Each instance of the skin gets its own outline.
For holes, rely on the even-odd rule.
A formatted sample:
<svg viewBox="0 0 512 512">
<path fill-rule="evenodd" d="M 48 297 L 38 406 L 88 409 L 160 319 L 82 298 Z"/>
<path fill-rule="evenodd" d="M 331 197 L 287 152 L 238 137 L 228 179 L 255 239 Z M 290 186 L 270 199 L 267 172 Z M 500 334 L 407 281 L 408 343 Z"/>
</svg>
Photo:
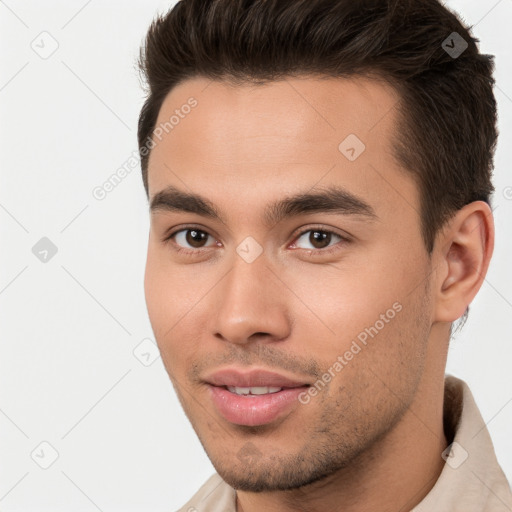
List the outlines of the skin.
<svg viewBox="0 0 512 512">
<path fill-rule="evenodd" d="M 144 289 L 150 320 L 167 371 L 183 407 L 217 472 L 237 490 L 237 510 L 246 512 L 271 511 L 324 511 L 409 510 L 429 492 L 443 468 L 442 452 L 449 443 L 443 431 L 442 412 L 445 368 L 451 323 L 462 315 L 482 284 L 493 250 L 494 232 L 491 208 L 480 200 L 460 209 L 439 234 L 430 258 L 420 233 L 419 192 L 406 170 L 401 169 L 391 154 L 398 96 L 390 86 L 365 78 L 339 79 L 302 76 L 258 86 L 232 85 L 199 77 L 185 81 L 172 90 L 162 106 L 157 124 L 165 121 L 193 95 L 199 104 L 155 145 L 149 160 L 149 198 L 171 185 L 185 192 L 197 193 L 215 205 L 223 221 L 195 213 L 159 209 L 152 211 Z M 402 308 L 318 394 L 269 425 L 253 427 L 234 425 L 224 419 L 212 404 L 204 378 L 206 372 L 229 366 L 271 369 L 311 385 L 349 349 L 354 338 L 398 302 Z M 370 204 L 376 218 L 323 211 L 285 217 L 276 224 L 266 225 L 263 213 L 270 203 L 301 192 L 317 192 L 331 186 L 341 186 Z M 350 134 L 356 134 L 367 147 L 353 163 L 337 147 Z M 249 235 L 259 243 L 264 252 L 250 264 L 237 254 L 236 247 Z M 188 227 L 205 231 L 204 240 L 193 246 L 189 231 L 163 242 L 165 235 Z M 309 235 L 319 229 L 335 234 L 322 246 Z M 193 254 L 176 252 L 180 245 Z M 344 242 L 336 234 L 350 238 Z"/>
</svg>

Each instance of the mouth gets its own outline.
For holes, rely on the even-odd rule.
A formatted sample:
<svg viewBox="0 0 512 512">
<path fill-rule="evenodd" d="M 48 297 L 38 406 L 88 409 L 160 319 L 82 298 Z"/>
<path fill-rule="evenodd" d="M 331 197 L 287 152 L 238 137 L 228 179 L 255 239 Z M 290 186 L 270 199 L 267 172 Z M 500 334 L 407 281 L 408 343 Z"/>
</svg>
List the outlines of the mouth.
<svg viewBox="0 0 512 512">
<path fill-rule="evenodd" d="M 279 387 L 267 387 L 263 386 L 253 387 L 246 387 L 228 386 L 224 386 L 227 390 L 238 395 L 247 396 L 258 396 L 275 393 L 282 391 L 285 388 Z"/>
<path fill-rule="evenodd" d="M 309 388 L 310 384 L 273 372 L 262 370 L 254 370 L 246 372 L 231 368 L 216 372 L 205 378 L 211 400 L 218 413 L 227 421 L 233 424 L 249 426 L 265 425 L 274 422 L 291 413 L 299 404 L 298 396 Z"/>
</svg>

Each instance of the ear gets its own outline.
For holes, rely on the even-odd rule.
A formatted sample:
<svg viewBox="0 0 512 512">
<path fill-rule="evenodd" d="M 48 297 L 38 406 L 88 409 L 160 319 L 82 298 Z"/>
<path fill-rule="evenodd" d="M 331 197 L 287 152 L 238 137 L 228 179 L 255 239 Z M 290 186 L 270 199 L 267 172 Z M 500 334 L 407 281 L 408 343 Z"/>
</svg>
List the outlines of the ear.
<svg viewBox="0 0 512 512">
<path fill-rule="evenodd" d="M 475 201 L 460 209 L 440 232 L 434 248 L 436 265 L 434 321 L 445 322 L 453 322 L 462 316 L 482 285 L 491 259 L 494 247 L 494 221 L 492 211 L 488 204 L 482 201 Z"/>
</svg>

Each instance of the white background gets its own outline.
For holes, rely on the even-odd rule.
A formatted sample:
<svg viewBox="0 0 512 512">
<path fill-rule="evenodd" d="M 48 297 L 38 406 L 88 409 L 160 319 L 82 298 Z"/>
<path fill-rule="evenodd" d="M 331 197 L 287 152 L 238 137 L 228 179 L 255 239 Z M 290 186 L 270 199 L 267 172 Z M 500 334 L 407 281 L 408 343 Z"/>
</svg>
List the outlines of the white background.
<svg viewBox="0 0 512 512">
<path fill-rule="evenodd" d="M 136 127 L 143 96 L 135 66 L 139 46 L 152 17 L 172 4 L 158 1 L 0 1 L 0 180 L 0 324 L 2 331 L 0 362 L 0 508 L 2 512 L 172 511 L 183 505 L 214 470 L 180 408 L 160 359 L 145 367 L 132 353 L 143 339 L 153 339 L 143 296 L 143 278 L 149 222 L 145 195 L 138 166 L 102 202 L 94 198 L 91 191 L 104 182 L 137 151 Z M 496 55 L 496 73 L 501 135 L 495 162 L 495 214 L 497 241 L 491 268 L 464 329 L 451 346 L 447 371 L 468 381 L 490 431 L 499 460 L 508 477 L 512 481 L 512 380 L 511 376 L 512 284 L 511 200 L 505 198 L 504 190 L 512 185 L 510 138 L 512 134 L 512 60 L 510 40 L 512 0 L 491 1 L 463 0 L 446 2 L 474 26 L 483 52 Z M 45 264 L 35 257 L 31 248 L 44 236 L 57 245 L 58 253 Z M 42 32 L 47 31 L 59 44 L 57 51 L 44 60 L 30 47 L 44 37 L 46 50 L 53 44 Z M 50 462 L 51 450 L 40 442 L 49 442 L 60 456 L 46 471 L 35 463 L 30 454 L 41 463 Z"/>
</svg>

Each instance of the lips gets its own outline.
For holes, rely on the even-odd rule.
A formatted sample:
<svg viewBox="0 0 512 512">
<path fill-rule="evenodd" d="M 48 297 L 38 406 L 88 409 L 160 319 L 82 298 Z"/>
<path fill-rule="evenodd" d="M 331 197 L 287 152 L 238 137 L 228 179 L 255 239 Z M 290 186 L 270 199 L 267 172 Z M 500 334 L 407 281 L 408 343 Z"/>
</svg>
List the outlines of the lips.
<svg viewBox="0 0 512 512">
<path fill-rule="evenodd" d="M 249 387 L 267 387 L 294 388 L 309 385 L 307 382 L 294 379 L 278 373 L 265 370 L 259 370 L 243 371 L 232 368 L 219 370 L 205 377 L 205 381 L 215 386 L 228 386 L 245 388 Z"/>
<path fill-rule="evenodd" d="M 233 424 L 250 426 L 263 425 L 271 423 L 289 414 L 299 405 L 298 396 L 308 388 L 309 384 L 278 373 L 262 370 L 243 371 L 231 368 L 217 371 L 204 378 L 209 387 L 209 395 L 217 411 L 224 419 Z"/>
</svg>

